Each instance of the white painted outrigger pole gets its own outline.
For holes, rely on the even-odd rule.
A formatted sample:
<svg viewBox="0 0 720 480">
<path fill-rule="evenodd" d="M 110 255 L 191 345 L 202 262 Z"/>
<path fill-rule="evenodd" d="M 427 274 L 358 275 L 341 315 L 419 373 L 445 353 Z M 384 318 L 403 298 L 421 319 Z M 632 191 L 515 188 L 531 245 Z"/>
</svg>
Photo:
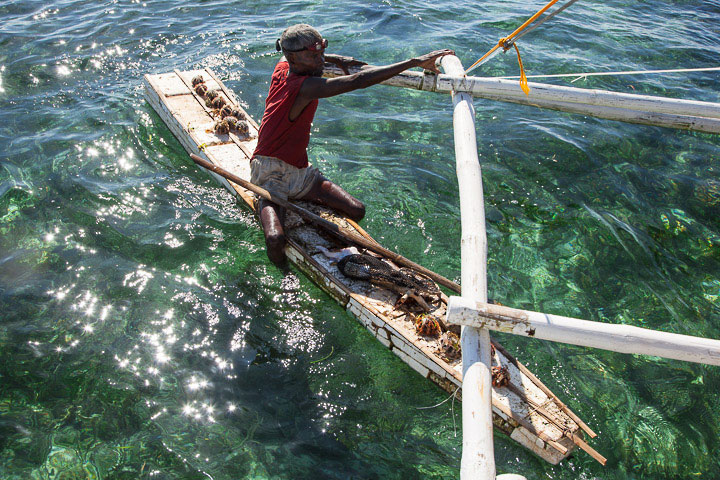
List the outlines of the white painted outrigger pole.
<svg viewBox="0 0 720 480">
<path fill-rule="evenodd" d="M 526 95 L 515 80 L 487 77 L 464 76 L 464 72 L 442 75 L 430 74 L 412 71 L 406 71 L 384 82 L 387 85 L 443 93 L 462 92 L 470 94 L 474 97 L 509 102 L 626 122 L 720 134 L 720 103 L 697 101 L 654 96 L 534 83 L 529 83 L 530 93 Z M 345 74 L 337 66 L 324 69 L 324 76 L 337 76 Z"/>
<path fill-rule="evenodd" d="M 461 269 L 462 299 L 473 302 L 487 302 L 487 245 L 481 171 L 477 153 L 473 100 L 469 94 L 452 92 L 454 111 L 453 115 L 456 164 L 460 196 L 462 238 L 461 243 Z M 489 332 L 486 328 L 463 327 L 461 337 L 463 379 L 462 406 L 463 444 L 461 467 L 461 480 L 494 480 L 496 476 L 493 439 L 492 404 L 491 348 Z M 450 75 L 460 75 L 464 71 L 460 60 L 455 56 L 446 56 L 441 59 L 442 68 Z M 519 476 L 512 476 L 518 480 L 525 480 Z"/>
</svg>

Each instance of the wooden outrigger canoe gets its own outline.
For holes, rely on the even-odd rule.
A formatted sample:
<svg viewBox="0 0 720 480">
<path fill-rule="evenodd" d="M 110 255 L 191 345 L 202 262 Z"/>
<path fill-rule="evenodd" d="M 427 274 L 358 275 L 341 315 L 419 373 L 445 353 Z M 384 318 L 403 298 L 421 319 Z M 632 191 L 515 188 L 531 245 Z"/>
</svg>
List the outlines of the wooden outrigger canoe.
<svg viewBox="0 0 720 480">
<path fill-rule="evenodd" d="M 461 359 L 448 357 L 437 338 L 419 335 L 415 327 L 416 315 L 406 307 L 395 305 L 401 295 L 368 283 L 347 278 L 340 273 L 332 261 L 320 251 L 319 246 L 332 250 L 349 246 L 288 211 L 286 221 L 287 257 L 301 270 L 363 324 L 377 339 L 417 372 L 459 398 L 462 381 Z M 210 69 L 144 75 L 145 93 L 148 101 L 186 150 L 243 179 L 250 179 L 250 159 L 257 143 L 258 126 L 240 106 L 235 97 Z M 506 367 L 505 376 L 509 378 L 509 385 L 493 387 L 493 420 L 495 427 L 546 461 L 556 465 L 579 446 L 604 464 L 604 458 L 583 441 L 583 431 L 592 437 L 596 434 L 586 425 L 525 367 L 500 346 L 494 342 L 493 366 Z M 249 126 L 249 134 L 216 134 L 212 132 L 215 121 L 213 112 L 191 88 L 191 78 L 202 75 L 208 88 L 217 90 L 229 104 L 237 108 L 246 116 Z M 373 240 L 360 226 L 316 205 L 298 202 L 308 209 L 336 223 L 340 229 Z M 254 210 L 256 201 L 254 194 L 216 174 L 210 172 L 222 185 Z M 432 316 L 445 318 L 447 297 L 442 295 L 433 306 Z"/>
</svg>

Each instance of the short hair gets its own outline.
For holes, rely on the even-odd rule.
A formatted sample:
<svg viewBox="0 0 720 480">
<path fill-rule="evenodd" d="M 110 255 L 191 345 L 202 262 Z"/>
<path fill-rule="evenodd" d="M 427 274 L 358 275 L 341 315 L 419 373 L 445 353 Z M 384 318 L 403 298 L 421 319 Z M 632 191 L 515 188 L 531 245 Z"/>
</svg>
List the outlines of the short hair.
<svg viewBox="0 0 720 480">
<path fill-rule="evenodd" d="M 276 42 L 276 47 L 279 52 L 281 50 L 290 52 L 300 50 L 313 43 L 314 42 L 322 40 L 322 36 L 316 29 L 309 25 L 305 24 L 297 24 L 289 27 L 284 30 L 281 36 Z"/>
</svg>

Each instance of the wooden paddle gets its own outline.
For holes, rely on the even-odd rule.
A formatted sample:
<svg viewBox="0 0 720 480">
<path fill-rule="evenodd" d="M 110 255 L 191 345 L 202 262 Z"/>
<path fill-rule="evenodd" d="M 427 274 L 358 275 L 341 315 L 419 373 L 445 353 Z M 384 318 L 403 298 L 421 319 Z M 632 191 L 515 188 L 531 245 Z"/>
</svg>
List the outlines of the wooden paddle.
<svg viewBox="0 0 720 480">
<path fill-rule="evenodd" d="M 459 285 L 440 275 L 425 268 L 420 265 L 361 236 L 353 233 L 341 231 L 338 225 L 323 218 L 274 194 L 243 179 L 225 170 L 194 154 L 190 154 L 191 159 L 199 165 L 237 184 L 261 197 L 296 213 L 306 220 L 321 227 L 344 240 L 354 243 L 383 256 L 401 265 L 415 270 L 434 280 L 439 284 L 459 294 L 461 290 Z"/>
</svg>

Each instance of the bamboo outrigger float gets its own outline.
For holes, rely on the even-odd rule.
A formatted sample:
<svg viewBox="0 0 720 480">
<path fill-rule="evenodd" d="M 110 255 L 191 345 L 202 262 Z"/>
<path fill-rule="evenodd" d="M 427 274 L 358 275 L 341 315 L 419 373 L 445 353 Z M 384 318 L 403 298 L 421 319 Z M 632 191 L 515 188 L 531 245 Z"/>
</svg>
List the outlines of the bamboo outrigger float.
<svg viewBox="0 0 720 480">
<path fill-rule="evenodd" d="M 395 305 L 401 295 L 365 282 L 345 278 L 328 257 L 319 251 L 321 247 L 331 250 L 349 246 L 334 236 L 290 213 L 286 221 L 287 248 L 285 252 L 291 261 L 360 321 L 376 338 L 417 372 L 459 398 L 463 375 L 461 360 L 448 355 L 437 338 L 418 335 L 415 326 L 415 315 L 410 308 Z M 216 166 L 242 179 L 250 178 L 250 159 L 256 145 L 258 126 L 241 108 L 233 95 L 209 68 L 201 71 L 174 72 L 144 76 L 146 98 L 188 153 L 198 155 Z M 492 425 L 546 461 L 556 465 L 579 446 L 603 463 L 605 459 L 584 442 L 584 434 L 594 437 L 595 433 L 585 424 L 525 367 L 500 346 L 496 344 L 485 352 L 489 365 L 506 368 L 509 384 L 492 388 Z M 203 75 L 210 89 L 217 89 L 231 105 L 241 110 L 249 118 L 250 130 L 247 135 L 212 133 L 213 113 L 189 85 L 195 75 Z M 374 241 L 360 226 L 316 205 L 299 202 L 305 208 L 334 223 L 340 231 Z M 256 196 L 249 191 L 215 172 L 210 172 L 221 184 L 254 210 Z M 432 306 L 432 317 L 445 318 L 448 298 L 442 294 Z M 485 409 L 484 405 L 477 405 L 476 409 Z"/>
</svg>

